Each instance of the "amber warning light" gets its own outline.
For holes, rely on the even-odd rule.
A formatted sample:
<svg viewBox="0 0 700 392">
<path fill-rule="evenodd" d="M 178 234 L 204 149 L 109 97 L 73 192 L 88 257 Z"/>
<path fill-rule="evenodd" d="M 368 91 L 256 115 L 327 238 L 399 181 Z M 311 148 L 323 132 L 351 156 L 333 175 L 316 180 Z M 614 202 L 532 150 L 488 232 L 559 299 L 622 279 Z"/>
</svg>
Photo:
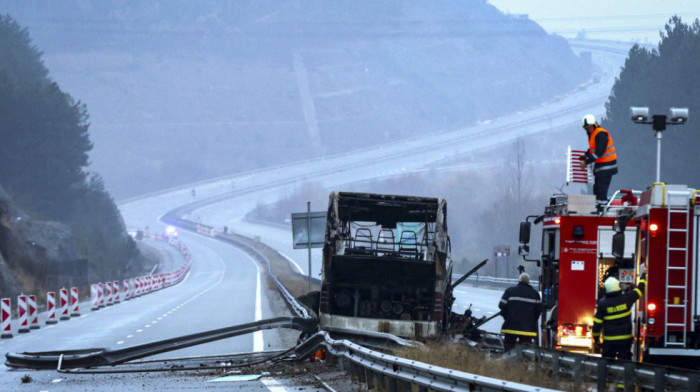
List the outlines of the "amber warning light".
<svg viewBox="0 0 700 392">
<path fill-rule="evenodd" d="M 651 223 L 649 226 L 649 230 L 651 234 L 652 237 L 655 237 L 657 233 L 659 228 L 658 224 L 654 223 Z"/>
</svg>

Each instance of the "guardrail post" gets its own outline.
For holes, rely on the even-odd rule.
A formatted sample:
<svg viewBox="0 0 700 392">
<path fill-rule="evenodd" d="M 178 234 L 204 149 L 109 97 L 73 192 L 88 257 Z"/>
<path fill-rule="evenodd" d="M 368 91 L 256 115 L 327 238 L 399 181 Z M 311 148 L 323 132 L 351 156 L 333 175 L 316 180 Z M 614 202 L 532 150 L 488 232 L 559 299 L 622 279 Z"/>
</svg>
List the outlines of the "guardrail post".
<svg viewBox="0 0 700 392">
<path fill-rule="evenodd" d="M 634 364 L 630 362 L 626 362 L 625 364 L 624 362 L 624 391 L 633 391 L 633 386 L 635 383 L 633 382 L 634 370 Z"/>
<path fill-rule="evenodd" d="M 358 372 L 359 366 L 358 366 L 352 361 L 348 361 L 347 365 L 349 373 L 353 381 L 358 381 L 359 383 L 360 378 Z"/>
<path fill-rule="evenodd" d="M 654 372 L 654 390 L 657 391 L 664 391 L 665 389 L 665 369 L 662 367 L 657 367 Z M 693 389 L 688 389 L 691 390 Z"/>
<path fill-rule="evenodd" d="M 356 372 L 358 380 L 359 383 L 366 384 L 367 380 L 366 374 L 365 372 L 365 368 L 355 364 L 352 365 L 357 369 Z"/>
<path fill-rule="evenodd" d="M 559 378 L 560 362 L 560 356 L 559 352 L 555 352 L 552 356 L 552 377 L 554 384 L 554 388 L 558 390 L 560 376 Z"/>
<path fill-rule="evenodd" d="M 412 392 L 412 386 L 410 382 L 399 379 L 397 379 L 397 391 L 404 392 Z"/>
<path fill-rule="evenodd" d="M 597 361 L 597 390 L 602 391 L 606 390 L 607 368 L 607 359 L 603 358 Z"/>
<path fill-rule="evenodd" d="M 688 390 L 691 391 L 697 391 L 699 388 L 699 378 L 698 374 L 694 373 L 690 373 L 689 375 L 688 373 Z"/>
<path fill-rule="evenodd" d="M 374 390 L 375 386 L 375 375 L 373 371 L 369 368 L 368 367 L 364 367 L 364 376 L 366 384 L 366 389 L 372 391 L 370 390 Z"/>
<path fill-rule="evenodd" d="M 375 385 L 375 389 L 381 391 L 385 391 L 387 388 L 386 382 L 386 378 L 384 374 L 380 372 L 375 372 L 375 380 L 376 384 Z"/>
<path fill-rule="evenodd" d="M 397 392 L 398 389 L 397 384 L 397 379 L 394 377 L 389 377 L 388 381 L 389 387 L 389 392 Z"/>
<path fill-rule="evenodd" d="M 575 361 L 573 373 L 573 378 L 574 388 L 578 390 L 580 388 L 581 378 L 581 372 L 583 363 L 583 359 L 579 356 L 575 357 Z"/>
</svg>

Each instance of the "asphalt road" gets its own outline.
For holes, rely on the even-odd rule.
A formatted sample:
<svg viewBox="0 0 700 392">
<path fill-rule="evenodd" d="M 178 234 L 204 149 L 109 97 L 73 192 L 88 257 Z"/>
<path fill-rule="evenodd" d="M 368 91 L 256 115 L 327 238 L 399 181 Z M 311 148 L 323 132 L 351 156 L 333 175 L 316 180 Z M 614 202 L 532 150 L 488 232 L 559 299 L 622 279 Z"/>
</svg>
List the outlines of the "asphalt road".
<svg viewBox="0 0 700 392">
<path fill-rule="evenodd" d="M 45 314 L 41 314 L 40 329 L 22 334 L 16 333 L 18 327 L 13 324 L 14 337 L 0 340 L 0 352 L 30 352 L 104 348 L 116 349 L 219 328 L 226 327 L 277 316 L 286 311 L 276 292 L 264 284 L 259 266 L 244 252 L 236 248 L 212 239 L 189 233 L 181 233 L 181 239 L 188 247 L 192 255 L 192 270 L 180 284 L 94 311 L 85 303 L 82 307 L 81 316 L 52 325 L 45 325 Z M 51 371 L 9 370 L 3 363 L 0 367 L 0 391 L 27 390 L 121 390 L 148 390 L 140 380 L 159 379 L 166 385 L 173 379 L 178 380 L 170 388 L 176 390 L 199 389 L 198 385 L 214 377 L 210 374 L 193 378 L 158 375 L 130 375 L 88 376 L 64 375 Z M 286 349 L 294 345 L 299 332 L 267 330 L 161 354 L 148 359 L 177 358 Z M 172 248 L 160 242 L 146 241 L 166 254 L 165 258 L 184 263 L 184 258 Z M 26 373 L 33 381 L 26 384 L 21 381 Z M 161 386 L 154 386 L 152 390 L 163 390 Z"/>
</svg>

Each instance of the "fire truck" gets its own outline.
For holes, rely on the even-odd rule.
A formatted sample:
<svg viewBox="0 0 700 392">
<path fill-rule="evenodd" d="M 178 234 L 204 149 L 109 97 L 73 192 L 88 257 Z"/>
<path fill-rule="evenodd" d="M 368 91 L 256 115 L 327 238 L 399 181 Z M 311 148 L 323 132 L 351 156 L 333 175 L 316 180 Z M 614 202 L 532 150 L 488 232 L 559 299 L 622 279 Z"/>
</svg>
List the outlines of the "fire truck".
<svg viewBox="0 0 700 392">
<path fill-rule="evenodd" d="M 685 185 L 675 185 L 656 183 L 641 194 L 640 202 L 631 221 L 635 229 L 631 231 L 630 223 L 615 229 L 626 236 L 625 227 L 635 234 L 636 265 L 645 264 L 648 270 L 646 295 L 639 302 L 634 320 L 636 336 L 635 355 L 637 360 L 686 366 L 690 358 L 700 359 L 700 273 L 698 252 L 700 215 L 700 192 Z M 625 245 L 618 241 L 613 244 L 618 248 Z"/>
<path fill-rule="evenodd" d="M 630 190 L 617 191 L 603 212 L 597 212 L 595 195 L 553 195 L 542 216 L 529 216 L 526 221 L 521 223 L 519 252 L 528 261 L 536 262 L 541 271 L 539 281 L 544 310 L 541 317 L 540 344 L 545 347 L 563 349 L 568 351 L 590 353 L 594 351 L 594 341 L 592 335 L 593 318 L 597 300 L 603 293 L 603 282 L 609 275 L 618 278 L 623 286 L 630 286 L 636 281 L 637 267 L 634 260 L 634 231 L 628 230 L 624 235 L 629 239 L 623 247 L 622 254 L 614 255 L 612 243 L 614 235 L 613 224 L 619 216 L 633 212 L 636 208 L 638 192 Z M 532 218 L 537 223 L 542 223 L 541 259 L 527 259 Z"/>
<path fill-rule="evenodd" d="M 700 243 L 700 191 L 681 185 L 656 183 L 643 192 L 624 190 L 617 193 L 602 213 L 593 212 L 594 195 L 554 195 L 542 216 L 530 217 L 521 224 L 521 254 L 527 255 L 531 219 L 542 224 L 542 256 L 536 261 L 541 268 L 540 286 L 546 311 L 542 314 L 541 345 L 572 351 L 593 352 L 592 322 L 596 301 L 603 293 L 603 281 L 609 276 L 614 276 L 620 280 L 624 290 L 633 287 L 642 265 L 647 267 L 647 289 L 633 311 L 635 342 L 633 349 L 636 360 L 685 366 L 690 358 L 700 359 L 700 260 L 697 250 Z"/>
</svg>

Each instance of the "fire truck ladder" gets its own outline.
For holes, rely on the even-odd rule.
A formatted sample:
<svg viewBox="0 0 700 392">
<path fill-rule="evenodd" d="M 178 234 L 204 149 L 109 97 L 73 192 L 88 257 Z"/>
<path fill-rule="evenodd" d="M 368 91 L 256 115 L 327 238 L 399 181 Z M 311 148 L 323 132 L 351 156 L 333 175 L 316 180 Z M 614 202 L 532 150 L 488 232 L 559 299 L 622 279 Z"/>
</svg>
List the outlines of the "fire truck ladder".
<svg viewBox="0 0 700 392">
<path fill-rule="evenodd" d="M 666 296 L 664 338 L 664 347 L 675 346 L 686 347 L 687 337 L 687 330 L 686 326 L 688 314 L 688 256 L 690 213 L 687 206 L 668 205 L 668 221 L 666 259 L 667 263 L 666 276 L 666 283 L 671 282 L 678 283 L 682 277 L 682 284 L 666 284 Z M 682 332 L 682 339 L 678 340 L 676 335 L 673 340 L 669 339 L 669 327 L 680 327 Z M 673 196 L 687 195 L 687 192 L 675 192 L 668 190 L 669 198 L 673 200 Z M 669 320 L 669 309 L 679 309 L 675 314 L 673 322 Z M 682 227 L 673 227 L 672 222 L 683 222 Z M 679 323 L 677 315 L 682 312 L 682 318 Z"/>
</svg>

